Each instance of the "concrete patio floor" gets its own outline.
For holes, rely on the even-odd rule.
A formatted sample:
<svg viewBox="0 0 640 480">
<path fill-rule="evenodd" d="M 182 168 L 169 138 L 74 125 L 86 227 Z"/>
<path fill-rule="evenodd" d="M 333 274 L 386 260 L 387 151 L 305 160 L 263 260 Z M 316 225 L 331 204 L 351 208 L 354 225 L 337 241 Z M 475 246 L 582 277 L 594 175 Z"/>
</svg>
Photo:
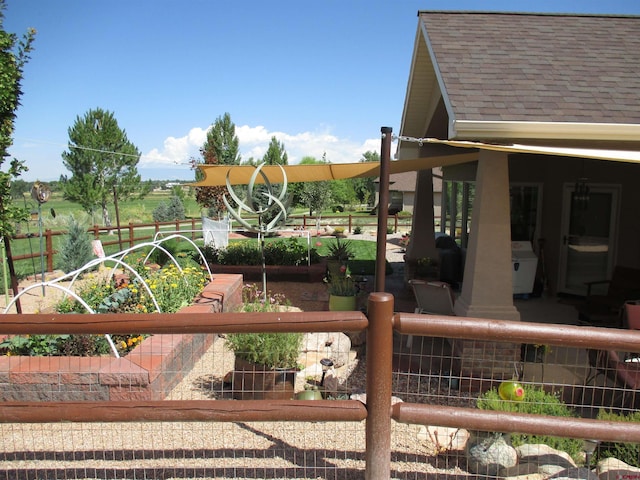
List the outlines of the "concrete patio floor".
<svg viewBox="0 0 640 480">
<path fill-rule="evenodd" d="M 573 406 L 585 417 L 595 417 L 600 407 L 613 405 L 612 397 L 615 393 L 614 384 L 603 375 L 599 375 L 585 387 L 585 381 L 593 371 L 590 366 L 586 347 L 581 349 L 558 346 L 553 346 L 545 356 L 543 363 L 524 362 L 520 363 L 521 373 L 520 380 L 526 383 L 542 385 L 549 389 L 559 392 L 565 402 Z M 394 340 L 395 370 L 436 374 L 446 374 L 451 368 L 451 350 L 447 340 L 424 337 L 415 337 L 409 347 L 406 336 L 395 334 Z M 541 296 L 524 299 L 515 299 L 514 304 L 520 313 L 523 322 L 565 325 L 578 325 L 578 313 L 575 305 L 576 299 L 553 296 L 545 293 Z M 406 286 L 404 281 L 403 262 L 391 262 L 393 274 L 386 277 L 385 290 L 394 295 L 394 311 L 412 313 L 417 305 L 411 289 Z M 633 398 L 631 404 L 637 403 Z"/>
</svg>

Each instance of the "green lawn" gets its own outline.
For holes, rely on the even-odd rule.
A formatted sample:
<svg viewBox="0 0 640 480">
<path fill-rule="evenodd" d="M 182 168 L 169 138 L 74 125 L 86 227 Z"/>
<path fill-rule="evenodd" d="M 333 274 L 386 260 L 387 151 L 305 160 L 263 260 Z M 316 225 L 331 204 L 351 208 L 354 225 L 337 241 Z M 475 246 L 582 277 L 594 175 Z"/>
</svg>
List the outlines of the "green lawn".
<svg viewBox="0 0 640 480">
<path fill-rule="evenodd" d="M 49 201 L 40 207 L 43 230 L 66 231 L 70 216 L 88 227 L 95 225 L 102 226 L 101 214 L 94 214 L 93 219 L 76 204 L 63 199 L 60 192 L 53 192 Z M 169 190 L 152 192 L 143 199 L 119 202 L 120 225 L 126 227 L 130 223 L 137 224 L 153 223 L 152 213 L 162 201 L 167 202 L 172 194 Z M 351 271 L 355 274 L 372 274 L 375 269 L 375 237 L 371 236 L 372 241 L 352 240 L 356 256 L 350 263 Z M 366 211 L 348 212 L 335 212 L 327 211 L 321 215 L 321 225 L 347 225 L 349 214 L 352 214 L 352 229 L 360 225 L 363 230 L 375 230 L 377 218 Z M 15 258 L 21 255 L 40 254 L 39 224 L 36 215 L 34 219 L 20 225 L 20 233 L 29 234 L 32 238 L 12 241 L 12 253 Z M 14 261 L 17 274 L 20 277 L 41 273 L 39 256 L 33 259 Z M 187 218 L 200 218 L 201 210 L 192 195 L 187 195 L 184 204 Z M 319 242 L 318 252 L 322 256 L 327 255 L 329 243 L 336 241 L 333 237 L 312 238 L 312 246 Z M 24 199 L 16 200 L 17 204 L 36 214 L 39 209 L 37 203 L 28 195 Z M 60 251 L 64 236 L 53 236 L 53 250 Z M 116 234 L 102 234 L 103 244 L 118 239 Z M 304 208 L 295 208 L 291 214 L 298 216 L 308 214 L 308 210 Z M 107 254 L 114 253 L 119 249 L 117 245 L 105 246 Z M 112 225 L 116 225 L 115 209 L 111 204 L 110 211 Z M 308 229 L 314 220 L 307 218 Z M 54 256 L 54 268 L 57 268 L 57 260 Z M 123 238 L 128 238 L 128 232 L 124 232 Z M 302 221 L 298 220 L 294 225 L 301 225 Z M 136 232 L 136 237 L 143 234 Z"/>
</svg>

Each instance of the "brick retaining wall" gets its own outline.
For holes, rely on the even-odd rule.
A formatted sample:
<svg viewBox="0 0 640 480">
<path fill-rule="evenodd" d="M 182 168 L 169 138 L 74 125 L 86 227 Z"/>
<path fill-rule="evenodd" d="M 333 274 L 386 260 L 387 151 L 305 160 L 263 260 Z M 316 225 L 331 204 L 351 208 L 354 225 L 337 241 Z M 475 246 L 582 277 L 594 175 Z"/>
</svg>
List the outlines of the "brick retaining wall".
<svg viewBox="0 0 640 480">
<path fill-rule="evenodd" d="M 191 368 L 211 345 L 214 338 L 214 334 L 166 334 L 150 336 L 125 357 L 30 357 L 24 356 L 0 357 L 0 401 L 57 401 L 158 400 L 163 399 Z M 193 304 L 179 311 L 183 313 L 214 313 L 231 311 L 241 303 L 242 275 L 216 274 Z"/>
</svg>

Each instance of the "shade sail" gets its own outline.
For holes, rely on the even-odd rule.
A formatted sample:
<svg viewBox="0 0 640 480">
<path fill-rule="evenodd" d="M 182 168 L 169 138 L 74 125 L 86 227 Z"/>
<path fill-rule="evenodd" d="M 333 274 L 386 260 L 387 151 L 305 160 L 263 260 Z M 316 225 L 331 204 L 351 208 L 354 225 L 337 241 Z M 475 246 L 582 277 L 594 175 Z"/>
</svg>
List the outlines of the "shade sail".
<svg viewBox="0 0 640 480">
<path fill-rule="evenodd" d="M 437 143 L 455 147 L 480 149 L 513 153 L 529 153 L 556 156 L 562 156 L 603 160 L 636 163 L 640 163 L 640 151 L 626 150 L 593 149 L 585 148 L 574 148 L 551 146 L 537 146 L 517 144 L 490 144 L 478 142 L 466 141 L 450 141 L 434 139 L 425 139 L 423 143 Z"/>
<path fill-rule="evenodd" d="M 511 144 L 491 144 L 479 142 L 446 140 L 423 138 L 419 142 L 438 144 L 467 149 L 500 151 L 512 153 L 528 153 L 636 163 L 640 163 L 640 151 L 552 147 Z M 379 176 L 379 162 L 362 162 L 361 163 L 294 165 L 284 166 L 288 182 L 303 182 Z M 470 162 L 478 159 L 477 151 L 469 153 L 463 153 L 393 161 L 390 162 L 390 173 L 398 173 L 421 170 Z M 247 184 L 256 167 L 251 166 L 203 165 L 197 165 L 204 175 L 203 180 L 190 185 L 197 186 L 225 186 L 227 173 L 231 170 L 229 180 L 232 185 Z M 276 165 L 265 165 L 262 170 L 271 183 L 281 183 L 283 179 L 280 167 Z M 257 182 L 262 180 L 258 175 Z"/>
<path fill-rule="evenodd" d="M 362 162 L 360 163 L 295 165 L 288 165 L 284 166 L 288 182 L 303 182 L 379 176 L 379 162 Z M 221 165 L 197 165 L 204 175 L 202 180 L 190 185 L 197 186 L 225 186 L 228 172 L 230 185 L 248 184 L 251 176 L 255 172 L 255 167 L 242 165 L 237 166 Z M 460 154 L 436 156 L 432 157 L 392 161 L 390 165 L 390 173 L 396 173 L 435 168 L 433 167 L 466 163 L 477 159 L 477 153 Z M 284 179 L 279 165 L 265 165 L 262 170 L 271 183 L 281 183 Z M 261 181 L 261 177 L 257 176 L 257 182 Z"/>
</svg>

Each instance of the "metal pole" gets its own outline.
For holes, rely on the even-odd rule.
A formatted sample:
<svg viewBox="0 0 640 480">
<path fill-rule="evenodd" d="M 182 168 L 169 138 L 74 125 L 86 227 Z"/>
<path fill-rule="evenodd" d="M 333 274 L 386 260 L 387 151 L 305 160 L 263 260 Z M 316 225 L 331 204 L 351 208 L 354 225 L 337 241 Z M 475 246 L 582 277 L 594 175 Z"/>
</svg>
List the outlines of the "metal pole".
<svg viewBox="0 0 640 480">
<path fill-rule="evenodd" d="M 44 254 L 43 238 L 42 223 L 42 204 L 38 202 L 38 216 L 39 218 L 38 223 L 39 227 L 40 247 L 41 274 L 42 288 L 42 292 L 43 296 L 46 296 L 45 292 L 45 288 L 44 284 L 45 280 Z"/>
<path fill-rule="evenodd" d="M 366 430 L 365 480 L 388 480 L 390 476 L 392 370 L 393 336 L 393 312 L 394 306 L 393 295 L 389 293 L 377 292 L 369 295 L 368 308 L 369 327 L 367 331 L 367 342 L 366 369 L 367 373 L 366 396 L 367 411 Z"/>
<path fill-rule="evenodd" d="M 375 291 L 380 292 L 385 291 L 386 257 L 386 244 L 388 213 L 389 195 L 390 150 L 392 138 L 392 127 L 382 127 L 380 164 L 379 187 L 378 216 L 375 279 Z"/>
<path fill-rule="evenodd" d="M 6 249 L 4 245 L 4 238 L 0 239 L 2 252 L 3 272 L 3 283 L 5 295 L 5 304 L 9 304 L 9 299 L 8 288 L 9 290 L 8 279 L 7 264 Z"/>
<path fill-rule="evenodd" d="M 122 244 L 122 240 L 121 227 L 119 211 L 116 186 L 114 183 L 113 188 L 114 204 L 115 210 L 117 227 L 118 235 L 118 240 L 119 250 L 122 251 L 123 249 Z"/>
</svg>

